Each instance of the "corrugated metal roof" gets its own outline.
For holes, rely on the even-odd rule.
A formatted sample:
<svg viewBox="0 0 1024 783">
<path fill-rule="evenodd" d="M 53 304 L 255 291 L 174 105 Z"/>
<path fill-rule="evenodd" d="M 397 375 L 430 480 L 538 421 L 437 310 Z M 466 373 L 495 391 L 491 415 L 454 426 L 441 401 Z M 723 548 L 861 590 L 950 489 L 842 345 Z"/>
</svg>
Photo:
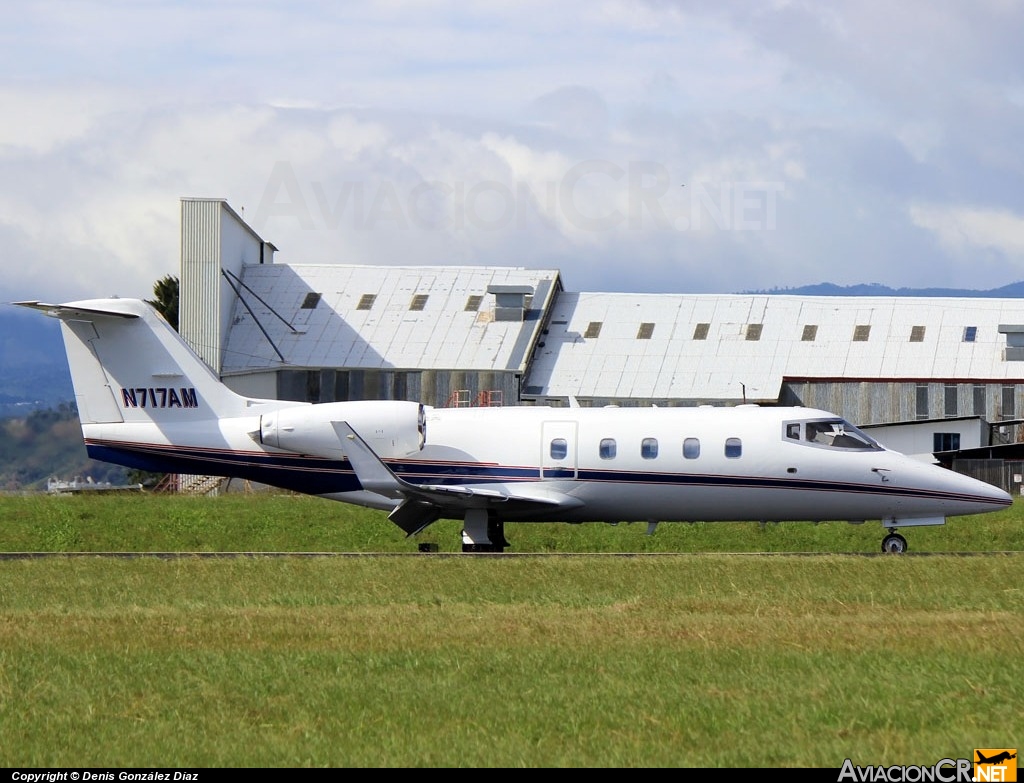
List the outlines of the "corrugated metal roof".
<svg viewBox="0 0 1024 783">
<path fill-rule="evenodd" d="M 776 400 L 784 378 L 873 379 L 935 379 L 965 381 L 1024 381 L 1024 362 L 1005 361 L 1006 336 L 998 333 L 999 324 L 1024 322 L 1024 300 L 975 298 L 813 297 L 778 295 L 704 295 L 581 293 L 560 293 L 553 305 L 544 347 L 538 350 L 523 386 L 546 396 L 669 398 L 696 400 L 741 399 L 760 400 Z M 639 323 L 655 323 L 650 340 L 637 340 Z M 598 338 L 585 339 L 583 335 L 592 321 L 603 322 Z M 759 340 L 747 339 L 747 325 L 763 324 Z M 867 341 L 857 342 L 853 339 L 857 326 L 870 326 Z M 693 339 L 699 323 L 710 323 L 705 340 Z M 963 341 L 966 326 L 977 326 L 975 342 Z M 816 326 L 814 341 L 802 340 L 806 325 Z M 922 341 L 910 342 L 913 327 L 924 327 Z"/>
<path fill-rule="evenodd" d="M 242 301 L 236 301 L 224 351 L 223 372 L 227 374 L 281 367 L 344 367 L 368 369 L 401 368 L 523 371 L 542 320 L 538 312 L 547 307 L 558 284 L 558 271 L 515 268 L 261 264 L 243 267 Z M 486 294 L 489 285 L 527 287 L 533 291 L 532 307 L 524 321 L 499 321 L 494 319 L 495 294 Z M 318 305 L 310 310 L 301 308 L 309 293 L 320 293 Z M 479 311 L 465 310 L 469 296 L 483 296 Z M 365 306 L 373 295 L 372 306 Z"/>
</svg>

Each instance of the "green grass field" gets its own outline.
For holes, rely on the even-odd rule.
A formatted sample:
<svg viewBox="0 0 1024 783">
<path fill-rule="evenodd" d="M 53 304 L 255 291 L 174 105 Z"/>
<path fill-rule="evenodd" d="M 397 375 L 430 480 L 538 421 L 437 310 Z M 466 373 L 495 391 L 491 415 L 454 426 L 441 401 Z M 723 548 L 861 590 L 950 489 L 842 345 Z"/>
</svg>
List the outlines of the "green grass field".
<svg viewBox="0 0 1024 783">
<path fill-rule="evenodd" d="M 156 494 L 34 495 L 0 497 L 0 552 L 291 552 L 416 552 L 420 543 L 434 543 L 441 552 L 461 552 L 460 522 L 445 519 L 410 539 L 381 513 L 308 496 L 276 493 L 238 493 L 213 498 Z M 505 527 L 511 553 L 601 552 L 648 553 L 719 552 L 724 553 L 753 552 L 879 553 L 884 532 L 879 523 L 770 523 L 720 523 L 664 523 L 650 536 L 646 524 L 510 523 Z M 1024 551 L 1024 500 L 1008 510 L 979 516 L 956 518 L 943 526 L 904 528 L 911 553 Z"/>
<path fill-rule="evenodd" d="M 975 747 L 1016 747 L 1023 734 L 1024 664 L 1024 508 L 907 531 L 912 551 L 933 556 L 856 556 L 880 550 L 879 524 L 663 525 L 650 537 L 643 526 L 508 525 L 512 556 L 458 554 L 458 523 L 438 523 L 419 539 L 408 539 L 381 515 L 311 498 L 273 495 L 190 498 L 140 495 L 129 497 L 0 497 L 0 552 L 354 552 L 352 557 L 51 557 L 0 560 L 0 767 L 825 767 L 907 764 L 928 766 L 943 758 L 969 757 Z M 438 543 L 441 554 L 415 554 L 420 539 Z M 551 556 L 563 552 L 592 553 L 582 559 Z M 633 558 L 614 552 L 659 554 Z"/>
</svg>

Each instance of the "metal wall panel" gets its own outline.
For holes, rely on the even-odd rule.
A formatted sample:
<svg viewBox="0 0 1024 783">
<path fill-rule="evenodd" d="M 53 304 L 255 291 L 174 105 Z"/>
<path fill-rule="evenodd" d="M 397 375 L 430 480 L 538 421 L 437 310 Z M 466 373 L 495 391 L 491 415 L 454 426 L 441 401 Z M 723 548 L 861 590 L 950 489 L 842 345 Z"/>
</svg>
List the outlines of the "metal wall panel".
<svg viewBox="0 0 1024 783">
<path fill-rule="evenodd" d="M 179 288 L 179 333 L 205 362 L 216 372 L 220 373 L 220 314 L 221 268 L 220 246 L 221 236 L 221 204 L 217 201 L 198 199 L 181 199 L 181 250 Z"/>
<path fill-rule="evenodd" d="M 484 371 L 480 372 L 417 370 L 330 369 L 294 369 L 277 371 L 276 398 L 308 402 L 325 402 L 359 400 L 406 400 L 422 402 L 435 407 L 450 407 L 456 405 L 456 392 L 466 392 L 458 399 L 464 399 L 470 406 L 489 405 L 499 406 L 519 404 L 519 376 L 513 373 Z"/>
<path fill-rule="evenodd" d="M 947 417 L 945 402 L 946 382 L 905 382 L 803 381 L 786 383 L 780 396 L 780 404 L 823 409 L 837 414 L 859 425 L 873 425 L 898 422 L 910 422 L 921 419 L 941 419 Z M 1024 416 L 1024 384 L 1010 384 L 1001 382 L 977 383 L 956 383 L 957 411 L 956 416 L 980 416 L 993 423 L 1003 419 L 1013 419 Z M 1002 405 L 1003 389 L 1011 386 L 1015 407 L 1012 415 L 1005 415 Z M 920 416 L 916 406 L 918 385 L 926 386 L 928 404 L 925 412 Z M 981 411 L 974 409 L 975 386 L 984 388 L 985 409 Z"/>
</svg>

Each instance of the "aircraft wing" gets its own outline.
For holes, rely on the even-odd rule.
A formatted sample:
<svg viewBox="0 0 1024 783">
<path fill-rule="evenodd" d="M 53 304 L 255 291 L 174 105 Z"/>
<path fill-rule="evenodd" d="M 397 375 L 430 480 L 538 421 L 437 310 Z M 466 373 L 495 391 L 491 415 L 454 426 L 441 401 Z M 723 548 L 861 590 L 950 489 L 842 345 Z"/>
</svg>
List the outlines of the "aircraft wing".
<svg viewBox="0 0 1024 783">
<path fill-rule="evenodd" d="M 443 516 L 463 517 L 466 508 L 490 508 L 500 506 L 524 511 L 566 509 L 582 506 L 582 501 L 562 493 L 519 491 L 512 493 L 503 490 L 474 486 L 428 485 L 413 484 L 397 476 L 346 421 L 332 423 L 342 445 L 343 450 L 364 489 L 401 502 L 388 517 L 409 535 L 413 535 Z"/>
</svg>

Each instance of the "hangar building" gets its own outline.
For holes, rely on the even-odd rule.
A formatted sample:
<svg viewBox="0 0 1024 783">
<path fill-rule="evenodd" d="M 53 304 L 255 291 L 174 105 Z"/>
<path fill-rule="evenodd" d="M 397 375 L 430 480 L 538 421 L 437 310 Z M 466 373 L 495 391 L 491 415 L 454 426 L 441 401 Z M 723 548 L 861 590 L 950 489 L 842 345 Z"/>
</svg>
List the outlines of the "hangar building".
<svg viewBox="0 0 1024 783">
<path fill-rule="evenodd" d="M 800 405 L 830 410 L 863 427 L 877 428 L 880 441 L 907 453 L 962 459 L 978 456 L 1017 458 L 1018 425 L 1024 413 L 1024 303 L 1020 299 L 596 293 L 566 291 L 556 269 L 445 266 L 367 266 L 276 263 L 274 246 L 260 238 L 223 199 L 184 198 L 182 208 L 180 332 L 231 387 L 245 395 L 315 401 L 362 399 L 409 399 L 435 406 L 534 404 L 559 405 Z"/>
</svg>

